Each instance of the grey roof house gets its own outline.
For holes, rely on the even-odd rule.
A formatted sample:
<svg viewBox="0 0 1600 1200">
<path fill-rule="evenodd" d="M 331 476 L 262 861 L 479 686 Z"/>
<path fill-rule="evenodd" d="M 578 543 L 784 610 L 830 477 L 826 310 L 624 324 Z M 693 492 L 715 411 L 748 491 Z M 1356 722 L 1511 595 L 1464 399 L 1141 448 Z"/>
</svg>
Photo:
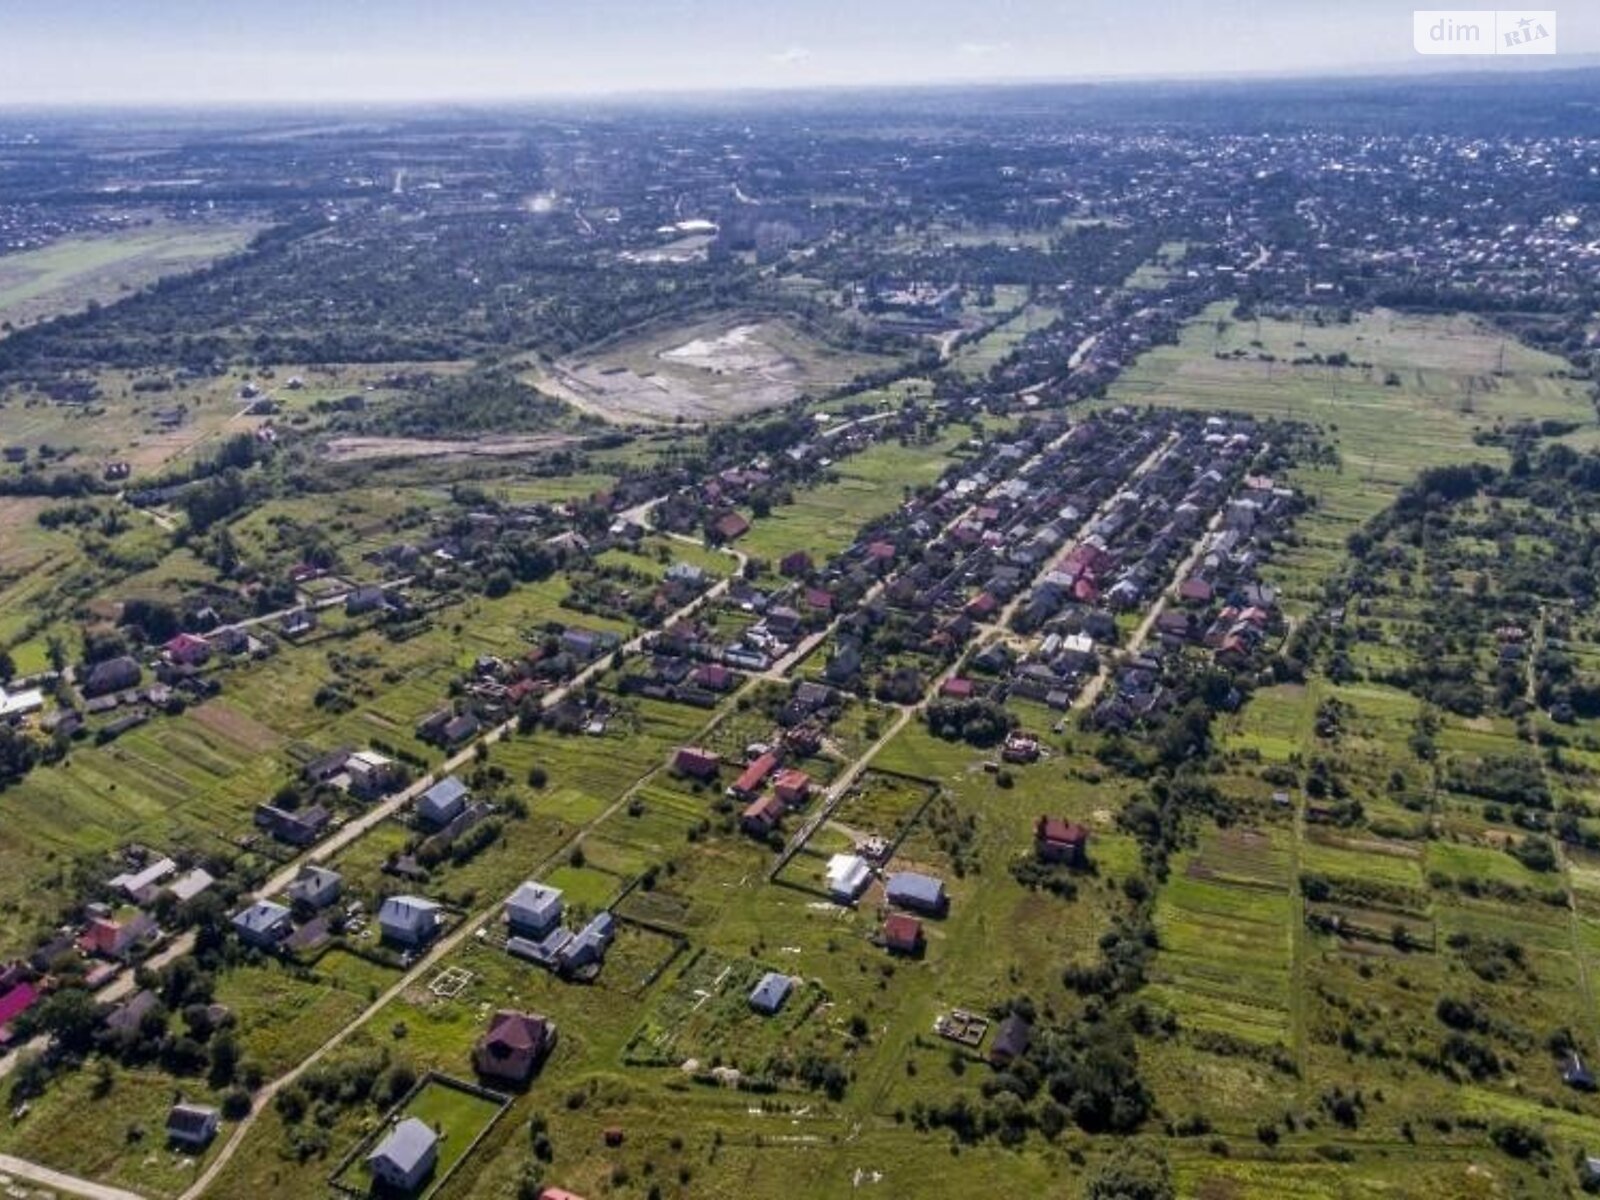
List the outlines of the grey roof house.
<svg viewBox="0 0 1600 1200">
<path fill-rule="evenodd" d="M 889 902 L 899 906 L 934 915 L 942 914 L 947 909 L 948 901 L 942 881 L 930 876 L 914 872 L 902 872 L 889 876 L 886 882 L 886 896 Z"/>
<path fill-rule="evenodd" d="M 410 947 L 422 946 L 432 939 L 438 929 L 442 906 L 425 898 L 400 894 L 385 899 L 379 909 L 378 920 L 382 934 L 385 939 Z"/>
<path fill-rule="evenodd" d="M 233 915 L 231 922 L 238 936 L 247 943 L 265 949 L 276 948 L 293 930 L 290 909 L 271 901 L 261 900 Z"/>
<path fill-rule="evenodd" d="M 460 779 L 452 775 L 436 783 L 425 791 L 416 802 L 417 814 L 426 822 L 440 828 L 459 816 L 465 806 L 471 790 Z"/>
<path fill-rule="evenodd" d="M 438 1154 L 438 1137 L 426 1123 L 415 1117 L 408 1117 L 398 1123 L 368 1156 L 366 1162 L 375 1179 L 389 1188 L 405 1193 L 416 1191 L 435 1166 Z"/>
<path fill-rule="evenodd" d="M 751 1008 L 760 1013 L 767 1015 L 776 1014 L 782 1007 L 793 989 L 794 981 L 791 977 L 775 972 L 767 972 L 759 981 L 748 997 Z"/>
</svg>

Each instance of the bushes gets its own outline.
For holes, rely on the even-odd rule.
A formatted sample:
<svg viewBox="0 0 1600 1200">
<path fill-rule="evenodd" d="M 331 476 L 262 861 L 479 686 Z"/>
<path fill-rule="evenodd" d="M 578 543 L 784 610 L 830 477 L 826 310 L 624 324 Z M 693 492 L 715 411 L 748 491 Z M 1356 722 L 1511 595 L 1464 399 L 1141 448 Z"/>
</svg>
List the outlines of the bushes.
<svg viewBox="0 0 1600 1200">
<path fill-rule="evenodd" d="M 1157 1150 L 1131 1143 L 1120 1143 L 1102 1163 L 1089 1174 L 1084 1193 L 1085 1200 L 1173 1200 L 1176 1194 L 1167 1162 Z"/>
</svg>

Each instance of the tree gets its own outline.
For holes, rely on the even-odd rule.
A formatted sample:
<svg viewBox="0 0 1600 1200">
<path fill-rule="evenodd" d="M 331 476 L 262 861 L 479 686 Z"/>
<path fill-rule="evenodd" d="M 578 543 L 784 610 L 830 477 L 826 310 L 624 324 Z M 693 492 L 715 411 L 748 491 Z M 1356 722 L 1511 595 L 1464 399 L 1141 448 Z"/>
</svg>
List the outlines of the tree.
<svg viewBox="0 0 1600 1200">
<path fill-rule="evenodd" d="M 231 1032 L 224 1031 L 213 1035 L 210 1044 L 210 1066 L 209 1081 L 212 1087 L 220 1088 L 232 1082 L 237 1070 L 240 1054 L 238 1043 Z"/>
<path fill-rule="evenodd" d="M 100 1007 L 89 992 L 80 987 L 62 988 L 38 1007 L 36 1020 L 39 1031 L 53 1036 L 62 1048 L 70 1053 L 82 1053 L 91 1047 L 94 1034 L 100 1022 Z"/>
<path fill-rule="evenodd" d="M 1129 1143 L 1121 1143 L 1090 1176 L 1084 1195 L 1087 1200 L 1173 1200 L 1175 1192 L 1167 1162 L 1156 1151 Z"/>
</svg>

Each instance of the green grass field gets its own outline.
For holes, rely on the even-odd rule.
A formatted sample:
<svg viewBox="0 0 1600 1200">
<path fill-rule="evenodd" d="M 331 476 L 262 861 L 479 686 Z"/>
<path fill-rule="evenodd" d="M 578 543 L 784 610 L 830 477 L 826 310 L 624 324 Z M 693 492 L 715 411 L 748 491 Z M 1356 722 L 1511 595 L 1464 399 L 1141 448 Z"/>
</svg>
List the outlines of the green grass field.
<svg viewBox="0 0 1600 1200">
<path fill-rule="evenodd" d="M 18 327 L 85 307 L 91 300 L 106 303 L 165 276 L 188 271 L 244 247 L 258 229 L 247 225 L 153 224 L 113 234 L 97 234 L 69 237 L 42 248 L 0 258 L 0 319 Z"/>
</svg>

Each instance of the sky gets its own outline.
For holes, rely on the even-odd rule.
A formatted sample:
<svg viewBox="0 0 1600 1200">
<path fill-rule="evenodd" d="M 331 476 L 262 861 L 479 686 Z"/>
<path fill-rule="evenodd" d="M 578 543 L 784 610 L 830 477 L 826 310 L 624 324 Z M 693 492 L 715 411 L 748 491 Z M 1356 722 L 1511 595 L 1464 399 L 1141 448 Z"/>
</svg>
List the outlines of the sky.
<svg viewBox="0 0 1600 1200">
<path fill-rule="evenodd" d="M 237 0 L 6 0 L 0 7 L 0 105 L 294 103 L 492 100 L 623 93 L 1116 78 L 1330 73 L 1481 64 L 1487 59 L 1421 59 L 1411 48 L 1412 3 L 1396 0 Z M 1518 67 L 1557 66 L 1574 56 L 1600 54 L 1600 3 L 1572 0 L 1558 11 L 1559 56 L 1514 61 Z"/>
</svg>

